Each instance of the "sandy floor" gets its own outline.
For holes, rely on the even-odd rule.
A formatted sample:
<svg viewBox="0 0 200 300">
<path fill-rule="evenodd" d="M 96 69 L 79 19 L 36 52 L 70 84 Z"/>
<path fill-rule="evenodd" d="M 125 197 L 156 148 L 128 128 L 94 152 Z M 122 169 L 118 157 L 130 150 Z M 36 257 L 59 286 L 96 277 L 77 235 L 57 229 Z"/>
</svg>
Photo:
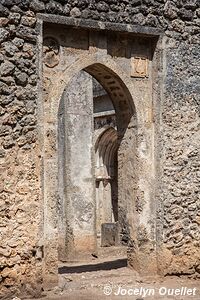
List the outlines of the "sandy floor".
<svg viewBox="0 0 200 300">
<path fill-rule="evenodd" d="M 99 257 L 92 260 L 68 264 L 61 264 L 59 270 L 59 286 L 50 292 L 45 292 L 43 300 L 65 300 L 93 300 L 106 299 L 115 300 L 119 299 L 140 300 L 150 300 L 154 299 L 163 300 L 170 300 L 174 299 L 181 300 L 200 300 L 200 280 L 191 280 L 183 278 L 179 278 L 175 277 L 162 279 L 158 278 L 141 279 L 138 274 L 126 266 L 126 257 L 123 252 L 119 249 L 118 254 L 115 250 L 114 256 L 110 257 L 109 253 L 105 253 Z M 176 292 L 183 295 L 176 296 Z M 163 295 L 165 292 L 171 295 Z M 177 291 L 178 288 L 181 292 Z"/>
</svg>

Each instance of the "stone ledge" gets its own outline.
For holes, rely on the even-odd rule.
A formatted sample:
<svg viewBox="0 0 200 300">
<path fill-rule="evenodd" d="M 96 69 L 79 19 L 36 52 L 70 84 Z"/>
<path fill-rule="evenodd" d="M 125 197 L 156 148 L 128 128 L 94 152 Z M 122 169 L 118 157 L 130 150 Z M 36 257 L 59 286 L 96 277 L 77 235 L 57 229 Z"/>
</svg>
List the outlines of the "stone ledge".
<svg viewBox="0 0 200 300">
<path fill-rule="evenodd" d="M 69 17 L 60 16 L 56 15 L 44 14 L 38 13 L 40 14 L 37 14 L 38 19 L 42 20 L 44 22 L 50 23 L 61 24 L 75 27 L 79 28 L 79 27 L 88 29 L 99 30 L 114 31 L 119 32 L 130 33 L 138 35 L 146 35 L 155 37 L 159 37 L 159 36 L 164 34 L 164 31 L 160 29 L 138 25 L 134 25 L 119 23 L 115 23 L 105 22 L 90 20 L 80 19 Z"/>
</svg>

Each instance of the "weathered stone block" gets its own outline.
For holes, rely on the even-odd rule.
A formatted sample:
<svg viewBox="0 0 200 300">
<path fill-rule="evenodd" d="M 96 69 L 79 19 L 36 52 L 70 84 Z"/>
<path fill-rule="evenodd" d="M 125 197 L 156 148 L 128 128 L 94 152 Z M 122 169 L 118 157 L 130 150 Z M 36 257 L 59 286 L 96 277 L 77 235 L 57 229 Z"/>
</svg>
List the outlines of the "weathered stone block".
<svg viewBox="0 0 200 300">
<path fill-rule="evenodd" d="M 118 223 L 103 223 L 101 226 L 101 246 L 104 247 L 117 246 L 119 242 L 119 236 Z"/>
</svg>

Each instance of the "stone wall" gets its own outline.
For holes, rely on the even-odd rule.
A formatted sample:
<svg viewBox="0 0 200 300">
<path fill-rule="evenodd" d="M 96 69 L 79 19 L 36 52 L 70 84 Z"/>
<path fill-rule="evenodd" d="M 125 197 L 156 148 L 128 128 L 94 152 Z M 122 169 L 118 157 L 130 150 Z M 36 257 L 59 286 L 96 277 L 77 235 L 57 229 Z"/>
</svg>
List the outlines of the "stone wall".
<svg viewBox="0 0 200 300">
<path fill-rule="evenodd" d="M 167 267 L 164 272 L 167 274 L 184 274 L 200 277 L 200 255 L 199 251 L 200 241 L 200 199 L 199 195 L 200 185 L 199 181 L 200 171 L 200 154 L 199 150 L 200 136 L 200 128 L 199 93 L 200 89 L 199 76 L 200 72 L 199 61 L 199 45 L 194 43 L 196 40 L 194 36 L 193 43 L 187 40 L 183 44 L 171 39 L 167 44 L 166 67 L 167 72 L 165 90 L 165 99 L 163 105 L 163 122 L 162 126 L 163 132 L 163 160 L 162 199 L 164 206 L 164 243 L 167 249 Z"/>
<path fill-rule="evenodd" d="M 24 2 L 18 5 L 14 5 L 14 1 L 1 1 L 0 8 L 0 78 L 0 183 L 0 227 L 0 297 L 6 296 L 10 297 L 14 292 L 29 293 L 36 295 L 40 293 L 41 285 L 41 258 L 42 254 L 39 245 L 42 215 L 40 193 L 40 171 L 39 158 L 36 108 L 37 106 L 37 84 L 38 80 L 37 76 L 36 59 L 37 54 L 36 41 L 36 29 L 35 31 L 36 18 L 34 12 L 28 10 L 28 6 Z"/>
<path fill-rule="evenodd" d="M 69 0 L 51 1 L 27 0 L 0 0 L 0 94 L 0 170 L 0 202 L 1 230 L 0 265 L 1 297 L 20 291 L 35 294 L 40 290 L 42 273 L 40 239 L 42 219 L 42 204 L 40 188 L 40 174 L 41 170 L 40 159 L 41 153 L 38 147 L 40 137 L 37 131 L 37 85 L 39 81 L 37 69 L 37 46 L 36 13 L 42 13 L 55 14 L 69 17 L 149 26 L 162 29 L 166 32 L 163 39 L 164 57 L 163 92 L 163 100 L 161 114 L 161 125 L 158 154 L 161 160 L 159 187 L 157 195 L 158 206 L 157 237 L 162 261 L 166 261 L 165 265 L 159 263 L 166 274 L 192 274 L 199 277 L 200 267 L 200 259 L 198 251 L 199 243 L 199 200 L 199 174 L 200 170 L 199 159 L 199 65 L 200 9 L 198 0 L 178 0 L 174 1 L 158 0 L 111 0 L 103 1 L 87 0 L 83 1 Z"/>
</svg>

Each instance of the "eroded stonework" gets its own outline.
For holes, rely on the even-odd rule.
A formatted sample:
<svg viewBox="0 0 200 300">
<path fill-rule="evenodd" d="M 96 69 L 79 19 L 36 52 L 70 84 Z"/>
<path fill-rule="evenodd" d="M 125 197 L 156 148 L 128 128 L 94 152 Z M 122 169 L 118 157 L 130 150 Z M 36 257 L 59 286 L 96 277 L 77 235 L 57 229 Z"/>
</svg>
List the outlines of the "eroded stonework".
<svg viewBox="0 0 200 300">
<path fill-rule="evenodd" d="M 153 128 L 152 119 L 149 115 L 149 110 L 153 109 L 150 88 L 153 76 L 152 69 L 152 62 L 148 61 L 150 77 L 146 77 L 142 80 L 138 80 L 131 77 L 131 57 L 142 55 L 152 56 L 152 40 L 145 37 L 137 37 L 114 33 L 113 35 L 99 31 L 73 29 L 66 26 L 44 24 L 44 41 L 46 36 L 57 40 L 60 45 L 60 63 L 54 68 L 46 68 L 44 59 L 43 75 L 44 95 L 44 113 L 43 124 L 46 132 L 53 130 L 58 142 L 54 152 L 50 152 L 48 137 L 44 140 L 45 147 L 44 164 L 44 182 L 45 224 L 48 224 L 45 230 L 49 244 L 44 249 L 48 254 L 56 246 L 55 242 L 57 234 L 59 247 L 58 257 L 64 261 L 68 259 L 76 259 L 81 256 L 90 255 L 97 251 L 96 246 L 96 235 L 101 237 L 101 226 L 105 223 L 118 222 L 120 243 L 127 245 L 134 243 L 137 245 L 134 251 L 138 261 L 140 261 L 140 248 L 137 244 L 137 234 L 139 226 L 143 226 L 148 234 L 148 241 L 152 246 L 152 254 L 155 250 L 153 243 L 155 225 L 152 217 L 155 213 L 155 207 L 148 206 L 153 200 L 153 192 L 150 182 L 154 180 L 153 163 Z M 90 81 L 87 73 L 97 79 L 107 92 L 113 104 L 109 106 L 112 111 L 105 110 L 106 115 L 97 112 L 92 116 L 93 97 L 90 91 Z M 51 208 L 55 202 L 52 195 L 58 195 L 60 211 L 58 224 L 59 228 L 57 233 L 53 230 L 57 215 Z M 136 200 L 139 193 L 144 195 L 144 209 L 139 215 L 136 209 Z M 57 260 L 55 256 L 55 266 L 46 260 L 45 271 L 52 275 L 57 273 Z M 114 166 L 114 155 L 112 163 L 110 157 L 115 150 L 118 162 L 116 166 L 118 175 L 116 179 L 112 178 Z M 104 151 L 96 142 L 101 136 L 105 144 Z M 148 268 L 143 259 L 143 268 L 138 265 L 137 270 L 142 272 Z M 91 194 L 94 189 L 96 179 L 96 196 Z M 105 100 L 102 96 L 100 103 L 102 108 Z M 119 37 L 123 39 L 123 45 L 119 41 Z M 59 122 L 57 118 L 57 113 L 61 117 Z M 143 143 L 147 149 L 142 151 Z M 112 141 L 113 150 L 109 151 Z M 99 158 L 94 158 L 94 151 Z M 94 129 L 90 126 L 94 121 Z M 112 125 L 115 127 L 115 136 Z M 155 259 L 154 254 L 151 261 Z M 109 141 L 110 146 L 106 146 Z M 103 143 L 100 139 L 99 144 Z M 151 268 L 152 273 L 155 269 Z M 117 201 L 114 205 L 113 201 Z"/>
<path fill-rule="evenodd" d="M 132 79 L 140 92 L 138 98 L 144 105 L 144 111 L 137 116 L 138 124 L 145 120 L 146 134 L 139 128 L 137 135 L 137 152 L 142 162 L 137 170 L 141 180 L 137 180 L 138 189 L 135 198 L 135 213 L 140 221 L 135 231 L 128 227 L 126 210 L 120 209 L 124 220 L 124 231 L 134 238 L 129 240 L 128 256 L 129 264 L 135 269 L 150 269 L 163 275 L 183 275 L 199 278 L 200 274 L 199 233 L 199 200 L 199 160 L 199 119 L 200 108 L 199 103 L 199 69 L 200 9 L 198 0 L 184 1 L 147 0 L 137 1 L 47 1 L 33 0 L 21 1 L 1 0 L 0 7 L 0 143 L 0 227 L 0 298 L 9 298 L 15 295 L 39 295 L 46 282 L 48 286 L 57 284 L 55 266 L 58 259 L 58 238 L 56 230 L 58 221 L 54 218 L 59 212 L 59 195 L 53 191 L 47 192 L 44 177 L 48 179 L 48 186 L 56 186 L 56 181 L 51 172 L 44 175 L 44 157 L 50 171 L 57 167 L 52 159 L 57 150 L 56 130 L 53 126 L 53 117 L 57 116 L 57 110 L 48 103 L 53 100 L 59 102 L 60 97 L 54 98 L 59 88 L 55 84 L 58 72 L 62 81 L 62 74 L 68 63 L 64 58 L 69 57 L 71 64 L 90 47 L 91 54 L 96 48 L 105 49 L 105 34 L 95 39 L 95 35 L 88 40 L 88 30 L 96 27 L 100 33 L 107 29 L 109 45 L 107 54 L 115 60 L 117 66 L 124 65 L 129 80 L 123 80 L 134 95 L 134 87 L 127 82 Z M 130 38 L 126 32 L 133 31 L 151 43 L 148 69 L 140 64 L 146 48 L 146 42 L 142 48 L 135 45 L 135 54 L 138 59 L 137 69 L 128 62 L 131 55 L 128 45 Z M 46 31 L 51 31 L 55 24 L 66 24 L 60 25 L 60 41 L 53 35 L 45 37 L 55 38 L 55 43 L 43 43 L 42 20 Z M 125 166 L 126 182 L 131 182 L 134 170 L 133 165 L 128 162 Z M 45 223 L 43 217 L 48 214 L 43 201 L 47 195 L 50 199 L 51 207 L 48 218 L 51 222 Z M 51 72 L 52 76 L 44 78 L 42 71 L 42 58 Z M 131 147 L 127 140 L 133 138 L 127 134 L 127 139 L 122 145 L 124 152 Z M 101 127 L 104 121 L 96 119 L 96 126 Z M 49 126 L 45 132 L 44 128 L 44 115 Z M 142 249 L 139 261 L 135 249 Z M 49 99 L 49 90 L 52 86 L 55 91 Z M 159 42 L 151 36 L 157 31 L 156 37 L 160 36 Z M 151 196 L 147 193 L 147 186 L 152 187 Z M 127 104 L 123 100 L 119 103 L 119 108 Z M 125 201 L 132 203 L 132 197 L 128 196 Z M 155 212 L 149 220 L 147 216 L 151 211 Z M 110 126 L 117 126 L 111 117 Z M 152 161 L 152 155 L 154 163 L 148 168 L 148 161 Z M 74 67 L 69 69 L 68 76 L 73 73 Z M 100 62 L 111 66 L 106 59 Z M 68 22 L 67 33 L 62 33 Z M 66 75 L 63 85 L 66 86 L 68 79 Z M 88 64 L 79 64 L 80 70 Z M 93 75 L 99 70 L 89 70 Z M 154 132 L 152 142 L 149 132 Z M 153 182 L 149 174 L 155 174 Z M 134 121 L 129 127 L 135 128 Z M 98 61 L 90 59 L 90 64 Z M 78 36 L 71 25 L 77 29 Z M 114 71 L 120 71 L 115 66 Z M 53 251 L 47 252 L 48 247 Z"/>
</svg>

